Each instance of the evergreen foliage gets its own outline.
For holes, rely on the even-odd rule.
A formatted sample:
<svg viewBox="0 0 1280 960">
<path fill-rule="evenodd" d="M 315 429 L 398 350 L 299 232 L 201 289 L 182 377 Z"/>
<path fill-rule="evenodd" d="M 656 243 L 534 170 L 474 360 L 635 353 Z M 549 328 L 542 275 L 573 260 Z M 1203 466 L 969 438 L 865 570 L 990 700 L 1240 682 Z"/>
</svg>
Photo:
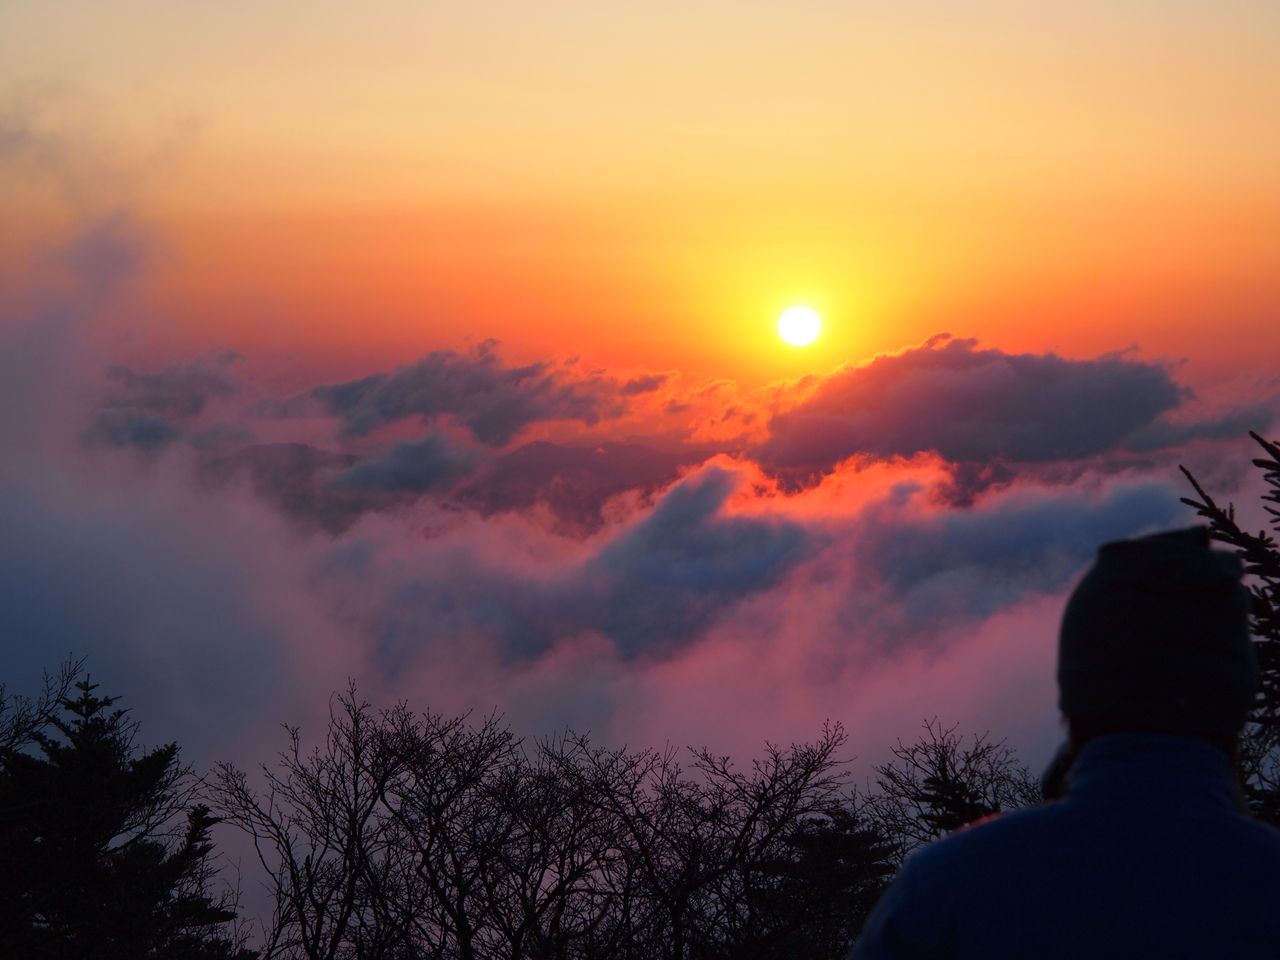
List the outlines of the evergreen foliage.
<svg viewBox="0 0 1280 960">
<path fill-rule="evenodd" d="M 190 773 L 179 764 L 177 745 L 169 744 L 141 754 L 135 747 L 136 728 L 123 709 L 111 709 L 117 698 L 96 696 L 88 677 L 75 684 L 78 697 L 61 696 L 43 724 L 0 749 L 0 956 L 92 960 L 248 960 L 253 956 L 223 931 L 236 916 L 229 899 L 212 897 L 209 830 L 217 820 L 206 806 L 192 801 Z"/>
<path fill-rule="evenodd" d="M 759 932 L 732 956 L 748 959 L 803 957 L 818 960 L 842 960 L 895 871 L 897 845 L 851 805 L 835 806 L 823 815 L 799 820 L 787 831 L 776 857 L 764 859 L 756 868 L 763 881 L 755 893 L 755 909 L 762 919 Z"/>
<path fill-rule="evenodd" d="M 1237 551 L 1253 581 L 1248 585 L 1253 598 L 1252 623 L 1255 650 L 1262 678 L 1258 698 L 1240 741 L 1239 758 L 1245 795 L 1255 816 L 1280 828 L 1280 548 L 1274 535 L 1280 531 L 1280 446 L 1251 431 L 1250 435 L 1265 454 L 1251 461 L 1262 473 L 1267 489 L 1262 496 L 1264 510 L 1269 514 L 1272 533 L 1264 528 L 1252 533 L 1238 525 L 1234 504 L 1220 506 L 1185 467 L 1180 468 L 1200 499 L 1182 498 L 1208 521 L 1212 538 Z"/>
</svg>

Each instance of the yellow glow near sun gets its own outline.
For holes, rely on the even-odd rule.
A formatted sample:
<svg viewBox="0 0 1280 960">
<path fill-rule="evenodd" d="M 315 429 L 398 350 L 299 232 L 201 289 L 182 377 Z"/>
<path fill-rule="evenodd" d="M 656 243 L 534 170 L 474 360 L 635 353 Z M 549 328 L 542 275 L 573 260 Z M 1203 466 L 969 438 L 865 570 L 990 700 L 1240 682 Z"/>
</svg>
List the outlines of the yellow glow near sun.
<svg viewBox="0 0 1280 960">
<path fill-rule="evenodd" d="M 780 337 L 786 342 L 794 346 L 805 346 L 815 342 L 821 330 L 821 319 L 813 309 L 805 306 L 794 306 L 783 312 L 778 320 L 777 327 Z"/>
</svg>

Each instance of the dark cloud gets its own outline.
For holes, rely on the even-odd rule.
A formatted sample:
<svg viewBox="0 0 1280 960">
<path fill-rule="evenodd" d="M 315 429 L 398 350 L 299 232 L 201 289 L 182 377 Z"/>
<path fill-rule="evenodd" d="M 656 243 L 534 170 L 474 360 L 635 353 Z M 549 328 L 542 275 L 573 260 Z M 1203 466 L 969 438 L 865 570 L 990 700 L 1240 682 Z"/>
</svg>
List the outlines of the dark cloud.
<svg viewBox="0 0 1280 960">
<path fill-rule="evenodd" d="M 485 515 L 527 510 L 540 503 L 550 508 L 558 523 L 560 532 L 580 535 L 598 530 L 604 522 L 603 507 L 612 498 L 630 490 L 648 496 L 677 478 L 680 468 L 705 461 L 714 451 L 704 448 L 662 449 L 651 445 L 631 442 L 606 442 L 590 445 L 566 445 L 536 440 L 506 453 L 485 467 L 457 495 L 458 500 Z"/>
<path fill-rule="evenodd" d="M 654 374 L 635 377 L 625 382 L 620 389 L 620 393 L 624 396 L 629 396 L 656 391 L 667 381 L 669 376 Z"/>
<path fill-rule="evenodd" d="M 1219 416 L 1200 421 L 1175 421 L 1163 418 L 1141 428 L 1127 439 L 1126 448 L 1138 452 L 1164 450 L 1182 445 L 1196 439 L 1222 439 L 1246 436 L 1250 431 L 1267 432 L 1280 410 L 1280 400 L 1273 399 L 1231 410 Z"/>
<path fill-rule="evenodd" d="M 1010 485 L 1019 474 L 1002 461 L 986 463 L 968 461 L 950 464 L 950 478 L 936 489 L 935 495 L 940 502 L 953 507 L 970 507 L 980 494 Z"/>
<path fill-rule="evenodd" d="M 475 464 L 474 454 L 437 435 L 422 440 L 397 443 L 381 454 L 363 460 L 352 454 L 329 451 L 299 443 L 256 444 L 201 462 L 198 474 L 206 486 L 219 488 L 241 483 L 247 484 L 258 497 L 307 530 L 320 530 L 335 536 L 347 531 L 364 513 L 394 509 L 412 501 L 419 494 L 447 488 L 468 474 Z"/>
<path fill-rule="evenodd" d="M 182 438 L 184 434 L 181 429 L 162 417 L 132 409 L 105 409 L 97 412 L 81 436 L 89 444 L 119 447 L 134 447 L 149 452 L 163 448 Z"/>
<path fill-rule="evenodd" d="M 416 416 L 428 424 L 445 415 L 454 416 L 481 444 L 504 446 L 524 427 L 537 421 L 568 420 L 591 424 L 622 412 L 617 381 L 596 372 L 578 376 L 567 368 L 544 362 L 509 368 L 498 356 L 496 341 L 485 341 L 464 354 L 451 350 L 434 351 L 412 365 L 347 382 L 314 388 L 310 394 L 329 412 L 342 418 L 347 435 L 365 435 L 388 423 Z M 280 411 L 289 414 L 293 409 L 285 405 Z"/>
<path fill-rule="evenodd" d="M 419 493 L 451 485 L 474 470 L 476 458 L 471 452 L 459 448 L 441 435 L 432 435 L 420 440 L 397 443 L 381 455 L 358 462 L 332 478 L 330 482 L 334 488 L 370 493 Z"/>
<path fill-rule="evenodd" d="M 722 507 L 742 480 L 734 471 L 710 464 L 672 488 L 646 518 L 601 551 L 584 569 L 586 585 L 597 584 L 595 602 L 601 628 L 628 654 L 657 651 L 683 645 L 709 625 L 721 612 L 746 596 L 770 589 L 808 552 L 823 545 L 824 536 L 795 521 L 778 518 L 727 514 Z"/>
<path fill-rule="evenodd" d="M 201 414 L 209 398 L 231 396 L 238 389 L 228 374 L 228 369 L 239 359 L 239 355 L 231 351 L 225 351 L 187 364 L 169 366 L 158 373 L 140 373 L 119 364 L 109 367 L 106 375 L 113 385 L 104 404 L 109 407 L 129 407 L 177 418 L 188 418 Z"/>
<path fill-rule="evenodd" d="M 861 623 L 864 638 L 888 639 L 894 644 L 921 642 L 958 622 L 985 618 L 1030 596 L 1060 592 L 1091 562 L 1100 544 L 1188 521 L 1177 490 L 1167 481 L 1123 481 L 1101 490 L 1050 491 L 1045 489 L 1012 490 L 974 510 L 935 509 L 923 513 L 909 509 L 909 501 L 925 492 L 912 486 L 899 490 L 897 504 L 890 500 L 864 513 L 847 542 L 847 552 L 866 579 L 850 594 L 846 615 L 851 623 Z"/>
<path fill-rule="evenodd" d="M 780 468 L 821 470 L 858 453 L 876 457 L 907 456 L 931 450 L 949 461 L 986 463 L 999 460 L 1035 462 L 1087 457 L 1121 446 L 1129 438 L 1178 406 L 1185 394 L 1164 366 L 1114 355 L 1088 360 L 1068 360 L 1055 355 L 1009 354 L 993 349 L 978 349 L 976 341 L 939 336 L 918 348 L 879 358 L 863 366 L 845 368 L 826 378 L 806 402 L 773 418 L 759 454 L 765 463 Z"/>
<path fill-rule="evenodd" d="M 200 480 L 209 487 L 225 487 L 238 482 L 247 483 L 258 497 L 304 527 L 321 529 L 331 534 L 337 534 L 347 529 L 368 507 L 367 499 L 356 493 L 335 488 L 330 481 L 357 462 L 353 455 L 322 450 L 300 443 L 253 444 L 234 453 L 205 461 L 199 467 Z"/>
<path fill-rule="evenodd" d="M 605 636 L 622 658 L 667 656 L 696 641 L 706 628 L 743 599 L 774 587 L 818 540 L 799 523 L 772 517 L 735 516 L 724 511 L 725 501 L 741 482 L 737 472 L 710 464 L 676 484 L 624 531 L 592 547 L 578 563 L 558 563 L 537 571 L 513 566 L 509 557 L 495 558 L 442 539 L 437 550 L 421 557 L 408 577 L 397 578 L 375 563 L 368 549 L 351 542 L 337 549 L 328 570 L 334 592 L 351 589 L 360 604 L 379 591 L 369 623 L 383 668 L 394 673 L 437 645 L 487 639 L 508 659 L 526 661 L 545 655 L 559 643 L 590 632 Z"/>
</svg>

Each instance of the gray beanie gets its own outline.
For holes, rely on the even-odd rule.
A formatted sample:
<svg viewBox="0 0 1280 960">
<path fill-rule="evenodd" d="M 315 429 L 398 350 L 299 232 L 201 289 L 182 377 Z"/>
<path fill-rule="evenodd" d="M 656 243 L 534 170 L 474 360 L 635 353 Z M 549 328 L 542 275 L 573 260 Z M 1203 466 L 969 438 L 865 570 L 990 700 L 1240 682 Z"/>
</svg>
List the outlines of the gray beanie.
<svg viewBox="0 0 1280 960">
<path fill-rule="evenodd" d="M 1197 527 L 1102 545 L 1097 560 L 1070 597 L 1061 626 L 1057 675 L 1062 713 L 1070 719 L 1115 722 L 1120 727 L 1183 735 L 1234 735 L 1240 730 L 1254 702 L 1259 676 L 1249 630 L 1250 595 L 1240 582 L 1242 567 L 1236 555 L 1210 549 L 1207 528 Z"/>
</svg>

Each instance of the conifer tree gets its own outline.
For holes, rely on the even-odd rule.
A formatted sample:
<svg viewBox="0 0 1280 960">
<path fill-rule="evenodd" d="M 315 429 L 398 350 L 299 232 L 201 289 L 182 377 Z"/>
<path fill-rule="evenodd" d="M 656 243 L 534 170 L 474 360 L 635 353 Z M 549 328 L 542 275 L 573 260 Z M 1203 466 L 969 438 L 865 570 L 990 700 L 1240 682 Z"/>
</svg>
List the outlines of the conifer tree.
<svg viewBox="0 0 1280 960">
<path fill-rule="evenodd" d="M 0 747 L 0 956 L 86 960 L 248 960 L 255 955 L 241 948 L 226 931 L 236 915 L 229 895 L 213 896 L 210 829 L 216 821 L 206 806 L 193 802 L 191 773 L 179 763 L 176 743 L 140 753 L 135 746 L 136 726 L 122 709 L 111 709 L 117 698 L 96 696 L 88 676 L 74 686 L 79 696 L 60 698 L 61 713 L 49 717 L 49 727 L 32 733 L 30 751 Z"/>
<path fill-rule="evenodd" d="M 1280 827 L 1280 548 L 1274 534 L 1263 528 L 1254 533 L 1240 527 L 1233 504 L 1219 505 L 1185 467 L 1180 468 L 1200 499 L 1182 498 L 1209 522 L 1211 536 L 1236 551 L 1252 579 L 1249 585 L 1253 600 L 1251 623 L 1261 678 L 1259 695 L 1241 738 L 1238 752 L 1244 789 L 1254 816 Z M 1250 435 L 1266 454 L 1251 461 L 1262 472 L 1267 489 L 1261 497 L 1273 531 L 1280 533 L 1280 446 L 1251 431 Z"/>
</svg>

